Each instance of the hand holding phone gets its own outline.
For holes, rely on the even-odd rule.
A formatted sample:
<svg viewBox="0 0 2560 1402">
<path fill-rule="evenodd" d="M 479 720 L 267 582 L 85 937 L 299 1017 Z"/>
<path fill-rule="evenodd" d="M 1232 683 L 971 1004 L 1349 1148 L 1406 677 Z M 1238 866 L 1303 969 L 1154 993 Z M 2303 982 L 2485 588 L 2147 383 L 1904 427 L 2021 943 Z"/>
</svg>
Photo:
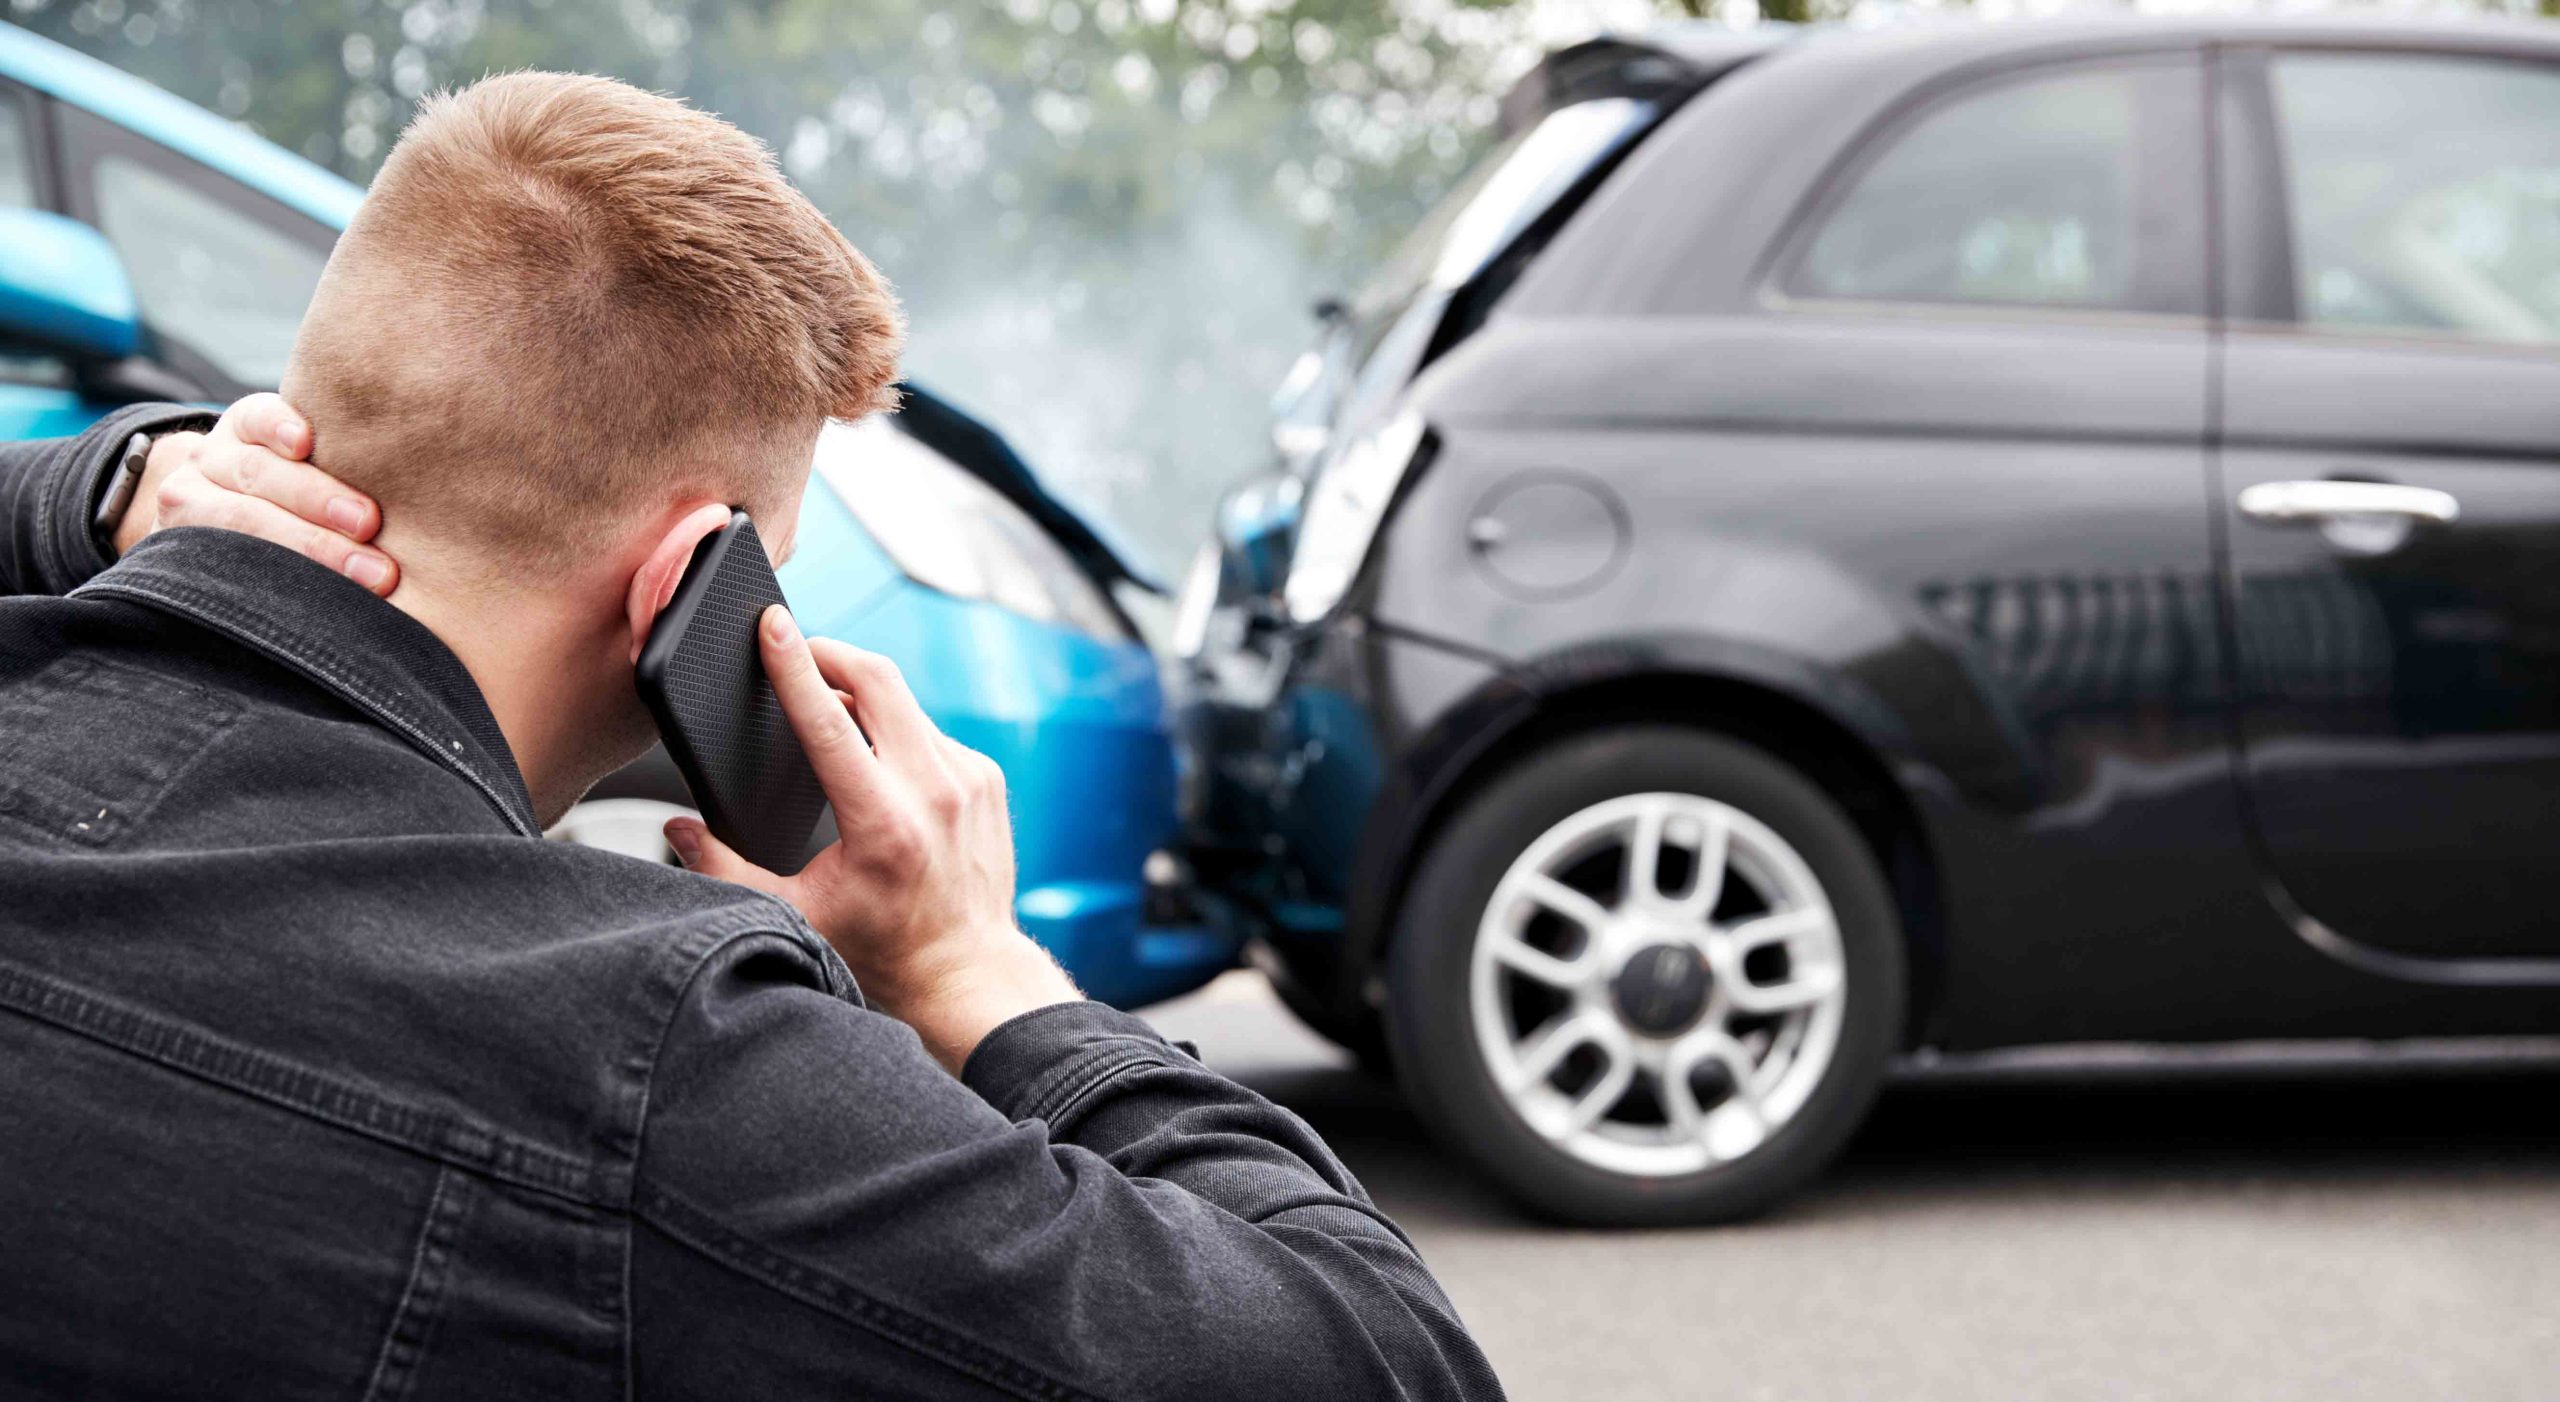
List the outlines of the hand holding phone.
<svg viewBox="0 0 2560 1402">
<path fill-rule="evenodd" d="M 729 524 L 700 541 L 668 605 L 652 627 L 635 669 L 639 690 L 712 833 L 754 864 L 785 875 L 799 870 L 826 795 L 776 696 L 761 656 L 757 624 L 766 607 L 786 602 L 759 536 L 745 511 L 733 511 Z"/>
<path fill-rule="evenodd" d="M 691 870 L 769 892 L 795 906 L 844 958 L 870 1007 L 910 1024 L 934 1056 L 956 1075 L 984 1034 L 1021 1013 L 1080 996 L 1060 967 L 1015 924 L 1013 855 L 1003 776 L 996 763 L 939 733 L 888 659 L 829 639 L 802 640 L 785 607 L 768 609 L 760 636 L 766 670 L 836 812 L 841 836 L 796 876 L 782 876 L 746 860 L 690 818 L 669 822 L 666 835 Z"/>
</svg>

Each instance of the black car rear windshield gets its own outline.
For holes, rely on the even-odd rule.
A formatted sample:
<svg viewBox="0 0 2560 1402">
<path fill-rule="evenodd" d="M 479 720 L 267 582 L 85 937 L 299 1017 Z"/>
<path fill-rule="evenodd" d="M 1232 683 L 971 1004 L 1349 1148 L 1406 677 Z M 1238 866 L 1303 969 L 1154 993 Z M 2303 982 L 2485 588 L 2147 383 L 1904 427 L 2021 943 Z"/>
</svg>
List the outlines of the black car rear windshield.
<svg viewBox="0 0 2560 1402">
<path fill-rule="evenodd" d="M 1628 97 L 1602 97 L 1558 107 L 1518 130 L 1489 150 L 1399 247 L 1355 301 L 1355 313 L 1367 343 L 1382 335 L 1425 289 L 1448 291 L 1464 286 L 1589 173 L 1621 150 L 1651 123 L 1659 110 L 1653 100 Z M 1364 343 L 1359 349 L 1363 359 L 1374 346 Z"/>
</svg>

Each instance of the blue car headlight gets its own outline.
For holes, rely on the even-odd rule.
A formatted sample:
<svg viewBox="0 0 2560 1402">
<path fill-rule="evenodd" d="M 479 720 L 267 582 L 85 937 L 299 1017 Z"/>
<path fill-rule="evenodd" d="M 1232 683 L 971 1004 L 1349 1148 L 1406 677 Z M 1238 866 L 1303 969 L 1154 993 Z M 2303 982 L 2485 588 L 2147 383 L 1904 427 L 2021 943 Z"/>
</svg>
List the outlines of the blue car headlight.
<svg viewBox="0 0 2560 1402">
<path fill-rule="evenodd" d="M 1104 641 L 1126 641 L 1131 634 L 1107 595 L 1031 517 L 983 482 L 882 416 L 855 423 L 829 423 L 821 433 L 814 457 L 815 469 L 902 573 L 919 584 L 959 598 L 983 601 L 1033 620 L 1065 627 Z"/>
</svg>

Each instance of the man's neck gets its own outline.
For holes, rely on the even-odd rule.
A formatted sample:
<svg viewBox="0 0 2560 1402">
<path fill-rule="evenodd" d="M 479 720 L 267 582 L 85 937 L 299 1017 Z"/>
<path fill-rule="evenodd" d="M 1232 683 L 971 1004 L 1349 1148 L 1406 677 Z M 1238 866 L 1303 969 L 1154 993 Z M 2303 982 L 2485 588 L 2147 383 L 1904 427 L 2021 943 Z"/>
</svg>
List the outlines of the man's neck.
<svg viewBox="0 0 2560 1402">
<path fill-rule="evenodd" d="M 541 822 L 555 822 L 598 776 L 595 760 L 606 718 L 593 713 L 596 699 L 612 683 L 608 673 L 625 656 L 626 642 L 606 622 L 589 622 L 544 605 L 552 601 L 473 590 L 439 590 L 407 573 L 389 601 L 425 626 L 452 650 L 472 676 L 506 740 Z"/>
</svg>

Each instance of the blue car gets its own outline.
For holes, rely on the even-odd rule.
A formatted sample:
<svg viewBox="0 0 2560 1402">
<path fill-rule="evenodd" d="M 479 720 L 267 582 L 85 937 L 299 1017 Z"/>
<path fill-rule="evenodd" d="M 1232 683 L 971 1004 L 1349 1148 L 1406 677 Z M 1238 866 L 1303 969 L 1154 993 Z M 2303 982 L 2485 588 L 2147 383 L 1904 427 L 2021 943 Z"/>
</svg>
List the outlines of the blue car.
<svg viewBox="0 0 2560 1402">
<path fill-rule="evenodd" d="M 1176 892 L 1174 770 L 1157 667 L 1123 603 L 1150 588 L 1103 539 L 1048 492 L 998 435 L 930 393 L 910 386 L 907 407 L 891 418 L 828 428 L 818 449 L 794 560 L 780 573 L 804 626 L 895 657 L 927 712 L 952 736 L 1000 761 L 1014 800 L 1021 921 L 1095 998 L 1130 1007 L 1186 992 L 1235 963 L 1235 941 L 1192 918 Z M 156 87 L 22 30 L 0 24 L 0 439 L 75 433 L 119 403 L 147 398 L 219 403 L 277 383 L 331 246 L 363 198 L 358 187 Z M 554 836 L 665 859 L 657 826 L 688 798 L 661 754 L 610 779 L 555 829 Z"/>
</svg>

